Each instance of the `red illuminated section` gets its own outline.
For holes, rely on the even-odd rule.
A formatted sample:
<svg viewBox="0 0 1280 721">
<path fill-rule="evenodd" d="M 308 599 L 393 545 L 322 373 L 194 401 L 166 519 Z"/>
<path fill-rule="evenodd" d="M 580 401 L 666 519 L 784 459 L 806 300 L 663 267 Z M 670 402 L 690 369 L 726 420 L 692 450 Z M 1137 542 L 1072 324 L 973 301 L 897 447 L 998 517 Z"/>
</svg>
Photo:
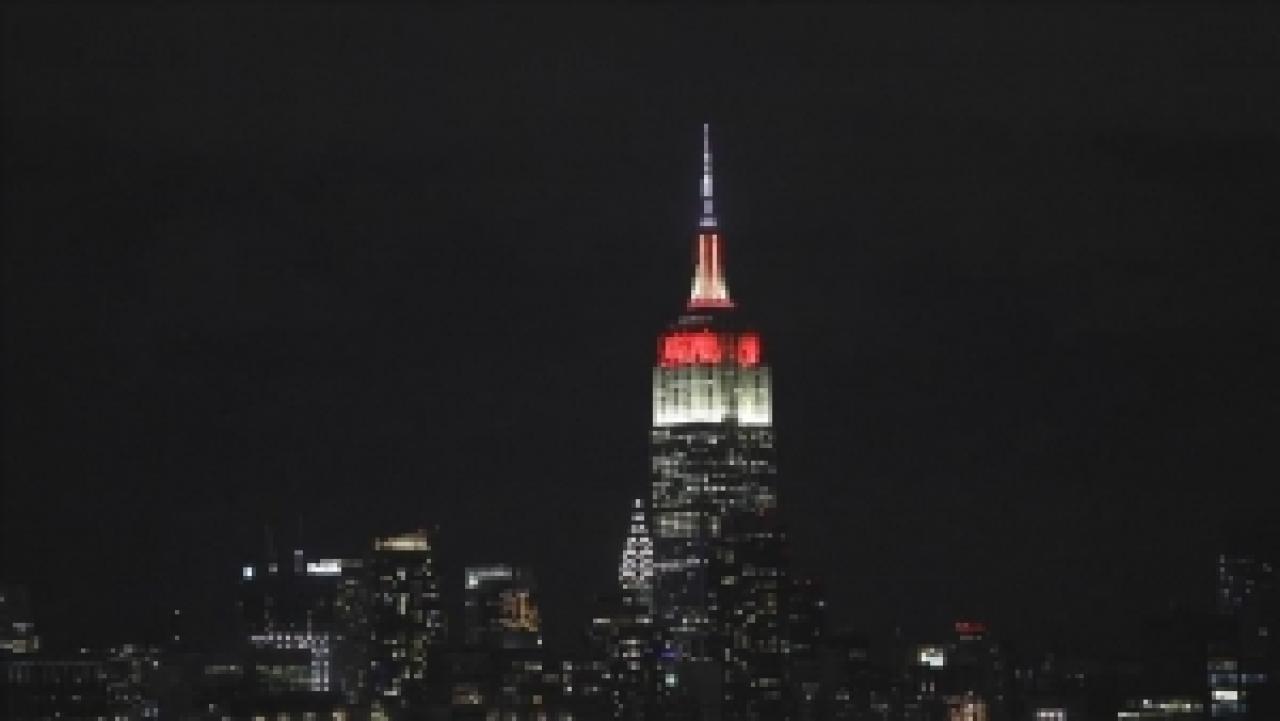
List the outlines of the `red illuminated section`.
<svg viewBox="0 0 1280 721">
<path fill-rule="evenodd" d="M 757 366 L 761 361 L 761 346 L 759 336 L 754 333 L 732 334 L 719 334 L 705 330 L 672 332 L 661 337 L 659 347 L 659 362 L 662 367 L 673 367 L 685 365 L 712 365 L 730 362 L 742 367 Z"/>
<path fill-rule="evenodd" d="M 974 639 L 983 636 L 987 631 L 987 627 L 985 623 L 978 621 L 957 621 L 954 625 L 955 632 L 963 639 Z"/>
<path fill-rule="evenodd" d="M 761 359 L 761 346 L 759 337 L 755 334 L 744 334 L 737 337 L 736 351 L 737 361 L 740 366 L 748 367 L 758 365 Z"/>
</svg>

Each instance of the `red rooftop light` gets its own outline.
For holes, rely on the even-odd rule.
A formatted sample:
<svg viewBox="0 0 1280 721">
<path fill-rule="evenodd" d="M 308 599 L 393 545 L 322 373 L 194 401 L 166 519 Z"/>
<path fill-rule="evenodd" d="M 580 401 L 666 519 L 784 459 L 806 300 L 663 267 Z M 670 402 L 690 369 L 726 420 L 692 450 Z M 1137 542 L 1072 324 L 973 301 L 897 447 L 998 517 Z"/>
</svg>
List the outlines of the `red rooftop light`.
<svg viewBox="0 0 1280 721">
<path fill-rule="evenodd" d="M 681 331 L 669 333 L 660 337 L 659 362 L 662 367 L 702 364 L 715 365 L 732 358 L 738 366 L 747 367 L 758 365 L 762 356 L 759 336 L 753 332 L 739 335 L 718 334 L 708 330 L 696 331 Z"/>
<path fill-rule="evenodd" d="M 956 633 L 965 636 L 973 636 L 985 634 L 987 630 L 986 623 L 975 621 L 957 621 L 954 625 Z"/>
</svg>

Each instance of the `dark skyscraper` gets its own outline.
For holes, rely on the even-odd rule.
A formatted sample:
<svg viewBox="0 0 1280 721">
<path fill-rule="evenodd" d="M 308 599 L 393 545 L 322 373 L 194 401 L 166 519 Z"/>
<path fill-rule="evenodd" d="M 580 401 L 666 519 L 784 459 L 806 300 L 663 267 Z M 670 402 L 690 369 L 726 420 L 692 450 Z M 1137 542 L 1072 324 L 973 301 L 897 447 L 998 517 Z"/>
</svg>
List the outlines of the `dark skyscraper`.
<svg viewBox="0 0 1280 721">
<path fill-rule="evenodd" d="M 534 597 L 535 589 L 532 572 L 527 569 L 504 565 L 469 566 L 465 571 L 466 637 L 468 644 L 500 649 L 535 649 L 542 646 L 540 615 Z"/>
<path fill-rule="evenodd" d="M 775 466 L 769 367 L 763 363 L 760 336 L 742 321 L 730 296 L 724 271 L 724 250 L 714 206 L 709 128 L 704 125 L 700 217 L 697 228 L 694 278 L 685 312 L 659 337 L 657 363 L 653 371 L 650 526 L 653 537 L 655 626 L 660 638 L 659 682 L 672 713 L 678 711 L 703 718 L 774 718 L 783 698 L 781 605 L 782 535 L 776 523 Z"/>
<path fill-rule="evenodd" d="M 372 640 L 370 675 L 374 707 L 388 713 L 418 704 L 423 700 L 429 670 L 434 670 L 439 650 L 445 639 L 446 626 L 439 578 L 435 565 L 435 535 L 425 529 L 408 533 L 376 539 L 370 563 Z"/>
<path fill-rule="evenodd" d="M 1252 719 L 1275 718 L 1280 706 L 1277 678 L 1280 673 L 1280 646 L 1276 640 L 1280 633 L 1280 573 L 1269 557 L 1251 553 L 1222 553 L 1217 558 L 1215 609 L 1219 620 L 1217 637 L 1211 640 L 1207 667 L 1210 716 L 1215 719 Z"/>
<path fill-rule="evenodd" d="M 32 618 L 28 590 L 24 587 L 13 585 L 0 585 L 0 656 L 11 654 L 16 655 L 34 653 L 39 649 L 39 638 L 35 632 L 35 626 Z"/>
<path fill-rule="evenodd" d="M 239 605 L 250 686 L 250 707 L 251 712 L 312 712 L 347 704 L 364 703 L 368 633 L 363 606 L 363 567 L 360 559 L 308 558 L 302 549 L 278 557 L 269 549 L 261 563 L 242 566 Z"/>
<path fill-rule="evenodd" d="M 458 718 L 470 718 L 466 712 L 484 713 L 483 718 L 551 718 L 556 683 L 543 674 L 548 670 L 543 645 L 541 616 L 535 595 L 537 590 L 533 572 L 529 568 L 504 564 L 468 566 L 465 570 L 465 632 L 468 651 L 479 663 L 455 679 L 453 694 Z"/>
</svg>

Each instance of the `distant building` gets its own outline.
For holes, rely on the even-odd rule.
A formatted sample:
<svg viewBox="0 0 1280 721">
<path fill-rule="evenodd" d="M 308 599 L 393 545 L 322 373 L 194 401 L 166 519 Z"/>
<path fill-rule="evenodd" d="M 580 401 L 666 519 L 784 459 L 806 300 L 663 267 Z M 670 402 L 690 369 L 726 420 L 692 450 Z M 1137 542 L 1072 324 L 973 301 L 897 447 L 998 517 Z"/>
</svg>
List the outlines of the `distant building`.
<svg viewBox="0 0 1280 721">
<path fill-rule="evenodd" d="M 159 671 L 163 654 L 160 648 L 136 644 L 125 644 L 114 648 L 93 650 L 86 648 L 57 655 L 47 653 L 15 655 L 0 659 L 0 719 L 110 719 L 114 721 L 139 721 L 175 716 L 161 713 Z"/>
<path fill-rule="evenodd" d="M 1117 721 L 1205 721 L 1208 717 L 1205 712 L 1205 705 L 1200 699 L 1193 697 L 1165 696 L 1163 697 L 1144 697 L 1127 700 L 1116 714 Z"/>
<path fill-rule="evenodd" d="M 908 650 L 902 677 L 902 718 L 906 721 L 939 721 L 946 719 L 948 710 L 947 698 L 951 689 L 948 684 L 949 665 L 951 650 L 948 644 L 926 643 L 911 646 Z"/>
<path fill-rule="evenodd" d="M 553 690 L 558 698 L 549 699 L 548 705 L 553 707 L 547 718 L 582 719 L 613 719 L 614 707 L 608 693 L 607 683 L 608 671 L 608 661 L 594 654 L 588 656 L 561 660 L 558 673 L 552 665 L 546 678 L 550 682 L 558 681 L 559 687 Z"/>
<path fill-rule="evenodd" d="M 592 668 L 586 664 L 565 668 L 548 662 L 543 647 L 541 617 L 537 601 L 535 577 L 530 569 L 504 564 L 469 566 L 464 571 L 465 624 L 465 647 L 452 653 L 452 719 L 521 719 L 548 718 L 565 704 L 563 696 L 564 691 L 581 697 L 590 690 L 575 686 L 572 679 L 578 671 L 589 687 L 599 684 L 591 680 Z M 562 671 L 568 671 L 568 683 Z"/>
<path fill-rule="evenodd" d="M 1280 573 L 1274 561 L 1253 554 L 1223 553 L 1218 556 L 1216 564 L 1215 610 L 1219 621 L 1218 632 L 1210 644 L 1206 666 L 1209 716 L 1213 719 L 1280 719 L 1280 578 Z"/>
<path fill-rule="evenodd" d="M 947 721 L 991 721 L 991 707 L 987 700 L 971 692 L 947 696 Z"/>
<path fill-rule="evenodd" d="M 369 594 L 368 613 L 370 624 L 370 688 L 375 708 L 389 711 L 423 704 L 426 685 L 446 636 L 445 612 L 435 555 L 435 534 L 425 528 L 408 533 L 375 539 L 368 563 Z"/>
<path fill-rule="evenodd" d="M 0 585 L 0 658 L 10 655 L 23 655 L 35 653 L 40 649 L 40 640 L 35 630 L 29 594 L 24 586 L 14 585 Z"/>
<path fill-rule="evenodd" d="M 1084 664 L 1076 659 L 1066 660 L 1053 652 L 1022 662 L 1012 669 L 1009 707 L 1012 711 L 1009 717 L 1018 721 L 1088 721 L 1096 716 L 1089 714 L 1090 701 L 1099 706 L 1105 701 L 1090 697 L 1088 680 L 1093 680 L 1093 673 L 1086 673 Z M 1108 721 L 1113 715 L 1114 709 L 1108 709 Z"/>
<path fill-rule="evenodd" d="M 360 559 L 309 559 L 301 549 L 289 555 L 242 566 L 240 574 L 240 612 L 245 646 L 244 682 L 248 687 L 244 711 L 255 713 L 317 712 L 365 702 L 368 637 L 367 617 L 362 599 L 364 568 Z"/>
<path fill-rule="evenodd" d="M 62 718 L 75 719 L 105 719 L 128 713 L 129 707 L 114 703 L 109 688 L 111 679 L 106 660 L 97 656 L 84 656 L 58 659 L 33 657 L 9 658 L 3 663 L 4 674 L 2 696 L 3 718 L 15 721 Z"/>
<path fill-rule="evenodd" d="M 990 638 L 986 623 L 966 620 L 954 623 L 954 637 L 946 643 L 917 644 L 909 648 L 903 680 L 903 717 L 909 721 L 1003 721 L 1009 717 L 1010 675 L 1007 662 L 997 643 Z"/>
<path fill-rule="evenodd" d="M 658 641 L 653 616 L 653 581 L 654 575 L 652 541 L 644 499 L 636 499 L 633 504 L 628 532 L 619 564 L 619 592 L 598 596 L 592 618 L 589 635 L 593 652 L 605 664 L 601 671 L 601 686 L 608 703 L 609 717 L 617 719 L 643 719 L 655 717 L 656 711 Z"/>
<path fill-rule="evenodd" d="M 535 599 L 534 577 L 530 570 L 507 565 L 469 566 L 465 571 L 465 627 L 467 644 L 477 646 L 506 649 L 533 649 L 542 647 L 541 618 Z"/>
<path fill-rule="evenodd" d="M 823 709 L 823 691 L 822 646 L 825 639 L 826 611 L 823 590 L 817 582 L 809 578 L 792 577 L 788 579 L 782 596 L 785 607 L 785 627 L 784 631 L 787 686 L 792 707 L 791 716 L 798 721 L 822 718 Z"/>
<path fill-rule="evenodd" d="M 999 721 L 1005 718 L 1009 683 L 1007 663 L 997 642 L 990 637 L 986 623 L 968 620 L 954 622 L 955 637 L 948 651 L 948 659 L 945 685 L 947 689 L 950 721 Z"/>
<path fill-rule="evenodd" d="M 819 647 L 821 702 L 817 718 L 835 721 L 887 721 L 901 719 L 901 705 L 895 694 L 898 676 L 889 670 L 873 663 L 869 639 L 863 635 L 846 630 L 827 634 Z"/>
<path fill-rule="evenodd" d="M 107 650 L 104 657 L 107 674 L 107 693 L 115 718 L 144 719 L 160 718 L 161 714 L 159 669 L 166 656 L 160 648 L 141 644 L 124 644 Z"/>
</svg>

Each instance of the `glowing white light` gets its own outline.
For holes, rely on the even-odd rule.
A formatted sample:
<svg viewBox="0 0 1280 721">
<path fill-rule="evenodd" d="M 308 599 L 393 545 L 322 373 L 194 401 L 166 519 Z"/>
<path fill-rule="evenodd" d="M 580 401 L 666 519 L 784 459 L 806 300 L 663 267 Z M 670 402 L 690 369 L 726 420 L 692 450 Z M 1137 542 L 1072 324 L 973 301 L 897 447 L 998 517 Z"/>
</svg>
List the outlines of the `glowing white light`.
<svg viewBox="0 0 1280 721">
<path fill-rule="evenodd" d="M 242 578 L 247 580 L 254 578 L 255 571 L 254 567 L 250 565 L 247 565 L 242 568 Z"/>
<path fill-rule="evenodd" d="M 336 559 L 323 559 L 316 561 L 306 563 L 306 571 L 307 575 L 324 576 L 340 575 L 342 571 L 342 564 L 340 560 Z"/>
<path fill-rule="evenodd" d="M 652 421 L 654 426 L 672 426 L 693 423 L 720 423 L 732 421 L 745 426 L 768 426 L 772 424 L 770 375 L 766 365 L 748 368 L 712 365 L 689 365 L 666 368 L 655 368 L 653 378 L 653 412 Z"/>
<path fill-rule="evenodd" d="M 917 661 L 919 665 L 935 668 L 941 668 L 946 666 L 946 658 L 945 649 L 939 647 L 927 646 L 918 648 L 917 657 Z"/>
<path fill-rule="evenodd" d="M 375 550 L 382 551 L 394 551 L 421 552 L 430 550 L 429 536 L 424 529 L 409 533 L 375 540 Z"/>
<path fill-rule="evenodd" d="M 481 583 L 491 580 L 511 580 L 514 574 L 513 569 L 508 566 L 491 566 L 487 567 L 475 567 L 466 569 L 466 588 L 471 589 L 477 588 Z"/>
</svg>

